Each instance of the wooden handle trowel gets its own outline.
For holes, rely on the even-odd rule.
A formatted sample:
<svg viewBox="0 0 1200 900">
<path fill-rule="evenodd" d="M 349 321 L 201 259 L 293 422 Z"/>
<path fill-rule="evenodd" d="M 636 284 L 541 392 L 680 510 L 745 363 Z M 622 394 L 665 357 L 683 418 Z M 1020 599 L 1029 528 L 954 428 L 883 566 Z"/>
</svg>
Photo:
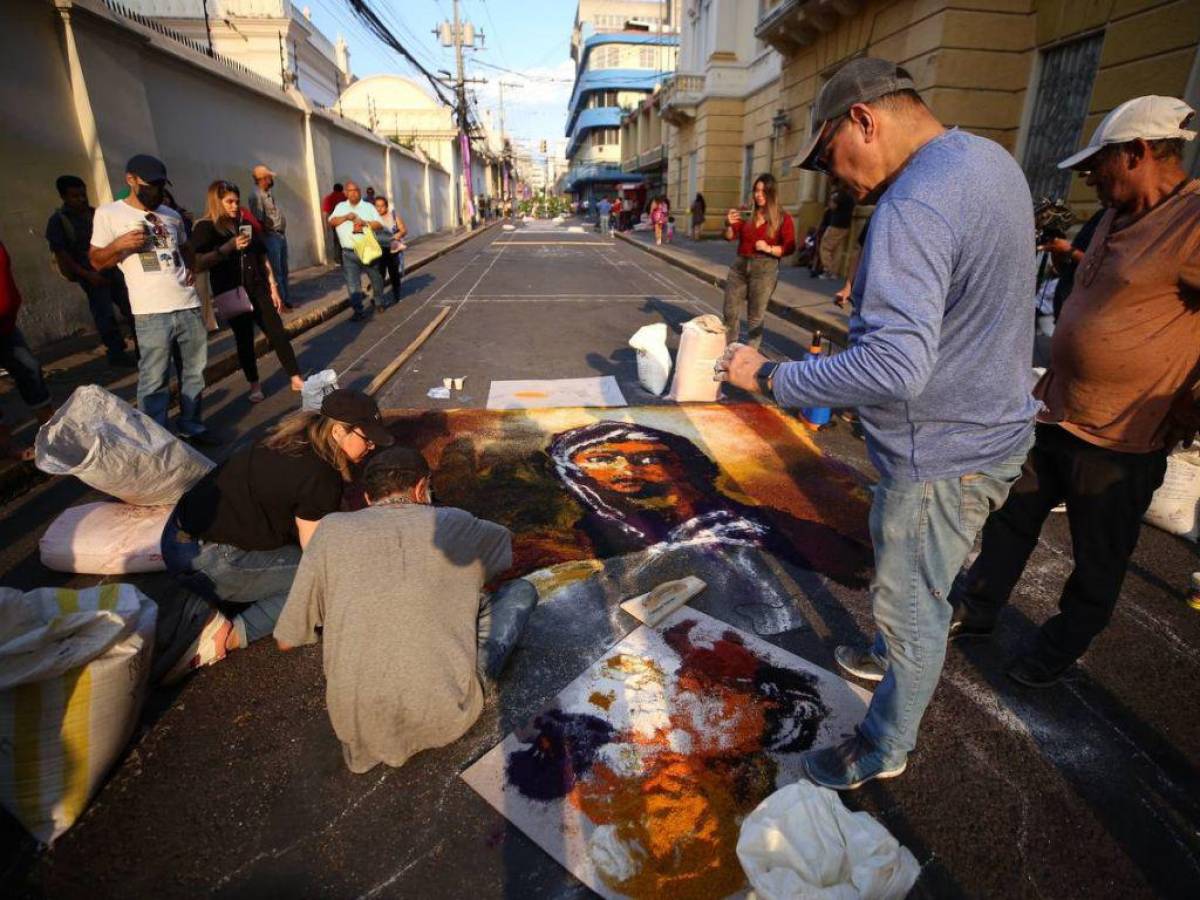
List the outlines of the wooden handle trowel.
<svg viewBox="0 0 1200 900">
<path fill-rule="evenodd" d="M 688 576 L 683 578 L 662 583 L 648 592 L 621 603 L 621 608 L 632 616 L 648 626 L 655 627 L 691 599 L 705 589 L 706 583 L 698 577 Z"/>
</svg>

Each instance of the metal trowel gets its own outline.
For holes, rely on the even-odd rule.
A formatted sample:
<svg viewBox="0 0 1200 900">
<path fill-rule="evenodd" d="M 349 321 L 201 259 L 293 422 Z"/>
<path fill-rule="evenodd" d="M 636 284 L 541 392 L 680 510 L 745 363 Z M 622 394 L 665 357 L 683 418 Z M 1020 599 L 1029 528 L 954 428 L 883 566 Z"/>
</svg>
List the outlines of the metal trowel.
<svg viewBox="0 0 1200 900">
<path fill-rule="evenodd" d="M 655 627 L 691 599 L 705 589 L 707 583 L 695 576 L 687 576 L 683 578 L 662 583 L 648 592 L 621 603 L 620 608 L 649 627 Z"/>
</svg>

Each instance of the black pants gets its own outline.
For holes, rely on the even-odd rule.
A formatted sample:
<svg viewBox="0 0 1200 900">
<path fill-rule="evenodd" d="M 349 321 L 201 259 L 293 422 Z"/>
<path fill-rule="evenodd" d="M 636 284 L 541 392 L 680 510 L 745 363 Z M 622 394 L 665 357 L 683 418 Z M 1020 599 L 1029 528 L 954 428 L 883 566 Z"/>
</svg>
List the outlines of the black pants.
<svg viewBox="0 0 1200 900">
<path fill-rule="evenodd" d="M 254 311 L 233 317 L 228 323 L 234 333 L 239 362 L 247 380 L 252 383 L 260 381 L 256 360 L 254 327 L 256 322 L 266 336 L 280 363 L 289 376 L 300 375 L 296 358 L 280 318 L 271 301 L 262 302 L 252 299 Z"/>
<path fill-rule="evenodd" d="M 982 550 L 967 576 L 962 599 L 970 621 L 990 622 L 1008 600 L 1025 567 L 1048 513 L 1063 500 L 1066 504 L 1075 567 L 1062 589 L 1058 612 L 1042 626 L 1033 654 L 1051 668 L 1065 667 L 1083 655 L 1092 640 L 1107 626 L 1121 590 L 1126 570 L 1140 532 L 1142 518 L 1166 473 L 1166 450 L 1134 455 L 1093 446 L 1055 425 L 1037 425 L 1034 446 L 1004 506 L 990 516 L 982 532 Z"/>
<path fill-rule="evenodd" d="M 383 276 L 390 281 L 392 296 L 391 304 L 400 302 L 402 278 L 401 264 L 403 260 L 403 254 L 392 253 L 389 249 L 383 247 L 383 252 L 376 264 Z"/>
</svg>

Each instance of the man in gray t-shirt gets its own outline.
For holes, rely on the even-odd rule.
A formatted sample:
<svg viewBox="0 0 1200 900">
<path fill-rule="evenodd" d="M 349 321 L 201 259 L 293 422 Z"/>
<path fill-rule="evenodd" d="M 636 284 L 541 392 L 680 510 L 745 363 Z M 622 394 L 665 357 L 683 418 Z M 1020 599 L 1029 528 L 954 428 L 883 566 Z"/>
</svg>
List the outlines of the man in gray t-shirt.
<svg viewBox="0 0 1200 900">
<path fill-rule="evenodd" d="M 249 210 L 263 227 L 263 240 L 284 307 L 290 310 L 289 269 L 288 248 L 286 236 L 286 217 L 277 204 L 273 191 L 275 184 L 275 172 L 265 165 L 257 164 L 252 171 L 255 187 L 248 198 Z"/>
<path fill-rule="evenodd" d="M 316 628 L 322 628 L 327 707 L 350 771 L 362 774 L 380 763 L 399 767 L 420 750 L 443 746 L 461 737 L 478 718 L 484 702 L 484 686 L 500 673 L 536 603 L 536 590 L 525 580 L 510 581 L 489 597 L 482 587 L 511 566 L 511 535 L 508 529 L 458 509 L 432 507 L 429 468 L 419 452 L 396 446 L 373 456 L 363 476 L 370 509 L 326 516 L 308 544 L 274 633 L 281 650 L 316 642 Z"/>
</svg>

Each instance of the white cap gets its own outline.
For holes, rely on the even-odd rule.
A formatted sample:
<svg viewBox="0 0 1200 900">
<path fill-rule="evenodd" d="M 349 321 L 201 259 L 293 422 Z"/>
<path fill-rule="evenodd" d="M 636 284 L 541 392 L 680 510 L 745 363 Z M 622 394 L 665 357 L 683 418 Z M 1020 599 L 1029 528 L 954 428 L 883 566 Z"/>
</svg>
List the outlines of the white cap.
<svg viewBox="0 0 1200 900">
<path fill-rule="evenodd" d="M 1196 132 L 1184 129 L 1195 112 L 1188 104 L 1176 98 L 1151 95 L 1135 98 L 1120 104 L 1104 118 L 1093 134 L 1087 147 L 1057 164 L 1059 169 L 1072 169 L 1107 145 L 1120 144 L 1138 139 L 1147 140 L 1181 139 L 1190 141 L 1196 137 Z"/>
</svg>

